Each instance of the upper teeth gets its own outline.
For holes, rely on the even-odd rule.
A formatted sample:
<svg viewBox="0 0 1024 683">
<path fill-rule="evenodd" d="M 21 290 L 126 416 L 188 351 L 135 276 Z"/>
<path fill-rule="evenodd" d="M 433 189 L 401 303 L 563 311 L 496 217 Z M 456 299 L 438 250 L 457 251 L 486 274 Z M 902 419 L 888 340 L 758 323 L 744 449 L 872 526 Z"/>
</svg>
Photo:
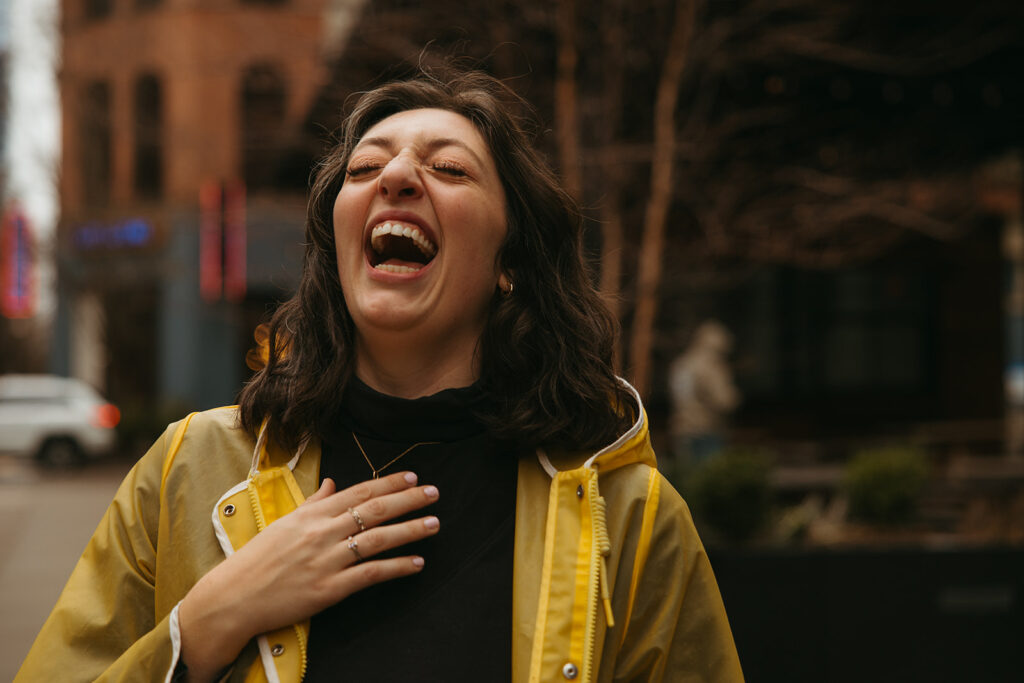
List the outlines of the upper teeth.
<svg viewBox="0 0 1024 683">
<path fill-rule="evenodd" d="M 410 238 L 425 256 L 432 257 L 437 253 L 437 247 L 415 226 L 404 225 L 396 222 L 385 222 L 374 227 L 371 233 L 371 245 L 376 252 L 381 253 L 384 247 L 383 238 L 388 235 Z"/>
</svg>

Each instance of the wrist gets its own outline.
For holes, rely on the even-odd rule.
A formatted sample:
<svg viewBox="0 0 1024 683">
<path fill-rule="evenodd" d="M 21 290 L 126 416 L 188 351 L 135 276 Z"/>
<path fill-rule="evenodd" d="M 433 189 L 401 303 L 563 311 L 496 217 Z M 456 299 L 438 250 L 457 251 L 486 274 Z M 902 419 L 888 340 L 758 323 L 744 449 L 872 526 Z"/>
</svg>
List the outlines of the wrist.
<svg viewBox="0 0 1024 683">
<path fill-rule="evenodd" d="M 181 657 L 188 669 L 188 681 L 207 681 L 214 680 L 218 672 L 222 671 L 234 661 L 253 634 L 248 633 L 239 612 L 223 601 L 232 592 L 212 587 L 207 575 L 191 589 L 180 604 L 178 614 L 181 639 Z"/>
</svg>

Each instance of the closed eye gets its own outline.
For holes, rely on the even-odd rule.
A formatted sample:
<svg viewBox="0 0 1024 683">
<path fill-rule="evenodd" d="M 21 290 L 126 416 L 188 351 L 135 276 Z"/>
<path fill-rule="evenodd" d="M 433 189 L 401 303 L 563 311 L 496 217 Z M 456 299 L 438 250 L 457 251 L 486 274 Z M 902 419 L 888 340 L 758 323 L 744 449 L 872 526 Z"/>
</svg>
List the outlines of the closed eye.
<svg viewBox="0 0 1024 683">
<path fill-rule="evenodd" d="M 359 164 L 351 166 L 345 171 L 349 177 L 359 177 L 368 174 L 381 168 L 378 164 L 372 163 L 366 163 L 364 164 Z"/>
<path fill-rule="evenodd" d="M 457 163 L 449 161 L 441 161 L 433 164 L 432 168 L 437 171 L 456 177 L 463 177 L 467 175 L 465 169 Z"/>
</svg>

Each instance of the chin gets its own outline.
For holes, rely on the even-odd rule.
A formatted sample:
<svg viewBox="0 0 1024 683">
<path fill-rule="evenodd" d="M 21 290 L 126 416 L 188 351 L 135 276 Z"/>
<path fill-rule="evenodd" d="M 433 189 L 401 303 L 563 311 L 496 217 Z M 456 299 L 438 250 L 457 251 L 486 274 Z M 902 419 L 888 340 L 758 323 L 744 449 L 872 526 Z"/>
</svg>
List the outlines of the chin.
<svg viewBox="0 0 1024 683">
<path fill-rule="evenodd" d="M 363 330 L 385 330 L 399 332 L 413 328 L 427 316 L 426 312 L 421 307 L 413 306 L 409 302 L 381 301 L 375 301 L 373 305 L 358 307 L 358 313 L 352 316 L 357 328 Z"/>
</svg>

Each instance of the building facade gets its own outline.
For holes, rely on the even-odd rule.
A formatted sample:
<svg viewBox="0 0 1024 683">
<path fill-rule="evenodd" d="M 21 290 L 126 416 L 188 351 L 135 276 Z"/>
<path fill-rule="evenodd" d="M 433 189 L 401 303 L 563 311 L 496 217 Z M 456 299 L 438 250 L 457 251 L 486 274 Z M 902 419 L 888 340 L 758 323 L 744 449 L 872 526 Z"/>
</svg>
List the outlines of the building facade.
<svg viewBox="0 0 1024 683">
<path fill-rule="evenodd" d="M 155 398 L 182 408 L 203 408 L 232 401 L 245 376 L 244 356 L 254 327 L 272 302 L 285 298 L 299 276 L 308 164 L 295 163 L 292 153 L 312 101 L 326 79 L 325 0 L 64 0 L 62 7 L 63 66 L 61 72 L 63 163 L 60 179 L 59 300 L 52 364 L 56 372 L 84 378 L 126 406 L 152 406 Z"/>
</svg>

